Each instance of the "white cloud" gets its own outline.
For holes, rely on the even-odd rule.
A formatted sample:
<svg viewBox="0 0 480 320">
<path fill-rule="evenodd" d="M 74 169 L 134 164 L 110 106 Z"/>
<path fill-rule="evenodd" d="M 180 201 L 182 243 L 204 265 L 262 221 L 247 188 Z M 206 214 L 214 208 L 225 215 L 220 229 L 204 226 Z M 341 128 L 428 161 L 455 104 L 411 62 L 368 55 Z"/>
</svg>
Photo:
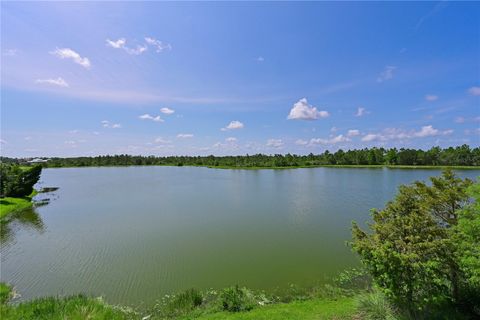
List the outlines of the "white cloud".
<svg viewBox="0 0 480 320">
<path fill-rule="evenodd" d="M 439 130 L 432 127 L 434 126 L 430 125 L 427 125 L 429 126 L 423 126 L 420 131 L 416 132 L 413 133 L 413 137 L 422 137 L 435 136 L 439 134 Z"/>
<path fill-rule="evenodd" d="M 193 138 L 194 136 L 193 134 L 183 133 L 179 133 L 181 134 L 177 134 L 177 138 L 184 139 L 189 138 Z"/>
<path fill-rule="evenodd" d="M 120 38 L 119 40 L 113 41 L 108 39 L 106 40 L 107 44 L 107 46 L 118 49 L 124 47 L 126 43 L 126 39 L 124 38 Z"/>
<path fill-rule="evenodd" d="M 157 137 L 154 141 L 155 143 L 160 144 L 169 144 L 172 142 L 169 140 L 165 139 L 161 137 Z"/>
<path fill-rule="evenodd" d="M 233 143 L 237 141 L 237 138 L 233 137 L 229 137 L 225 139 L 226 142 Z"/>
<path fill-rule="evenodd" d="M 101 121 L 101 123 L 104 128 L 109 128 L 114 129 L 121 128 L 121 124 L 115 123 L 111 123 L 110 121 L 105 120 Z"/>
<path fill-rule="evenodd" d="M 444 135 L 449 135 L 453 133 L 452 129 L 442 131 L 434 128 L 431 124 L 427 126 L 422 126 L 420 130 L 413 130 L 407 131 L 399 129 L 391 128 L 386 129 L 381 133 L 371 133 L 366 135 L 362 137 L 361 141 L 365 142 L 378 141 L 400 140 L 404 140 L 416 138 L 421 138 L 437 136 Z"/>
<path fill-rule="evenodd" d="M 261 56 L 260 56 L 256 58 L 256 61 L 262 63 L 260 62 L 264 62 L 265 59 Z"/>
<path fill-rule="evenodd" d="M 131 48 L 126 46 L 126 39 L 124 38 L 120 38 L 119 40 L 113 41 L 109 39 L 106 39 L 106 42 L 107 46 L 117 49 L 122 49 L 127 53 L 131 55 L 139 55 L 141 54 L 147 50 L 147 46 L 143 45 L 137 45 L 136 48 Z"/>
<path fill-rule="evenodd" d="M 164 121 L 159 115 L 155 116 L 153 116 L 149 114 L 144 114 L 139 116 L 139 119 L 144 120 L 151 120 L 155 122 L 164 122 Z"/>
<path fill-rule="evenodd" d="M 425 94 L 425 100 L 428 101 L 434 101 L 438 100 L 438 96 L 436 95 L 431 94 L 427 94 L 426 96 Z"/>
<path fill-rule="evenodd" d="M 351 129 L 353 130 L 348 130 L 347 135 L 348 137 L 352 137 L 360 135 L 360 131 L 356 129 Z"/>
<path fill-rule="evenodd" d="M 374 141 L 377 140 L 381 140 L 381 136 L 377 134 L 368 134 L 363 137 L 362 137 L 361 141 L 366 142 Z"/>
<path fill-rule="evenodd" d="M 147 44 L 156 48 L 156 52 L 159 53 L 164 51 L 165 50 L 171 50 L 172 48 L 172 46 L 171 45 L 167 43 L 163 43 L 163 42 L 158 40 L 154 38 L 149 37 L 145 37 L 145 40 Z"/>
<path fill-rule="evenodd" d="M 63 87 L 69 87 L 69 85 L 63 78 L 59 77 L 56 79 L 37 79 L 35 82 L 39 84 L 48 84 Z"/>
<path fill-rule="evenodd" d="M 455 118 L 455 123 L 464 123 L 466 119 L 463 117 L 460 116 Z"/>
<path fill-rule="evenodd" d="M 0 139 L 0 144 L 7 144 L 7 141 L 6 141 L 2 139 Z"/>
<path fill-rule="evenodd" d="M 354 115 L 357 117 L 361 117 L 365 115 L 371 113 L 365 109 L 367 108 L 362 107 L 358 107 L 357 110 L 356 114 Z"/>
<path fill-rule="evenodd" d="M 81 57 L 80 54 L 69 48 L 60 48 L 62 49 L 57 48 L 57 49 L 51 52 L 50 53 L 62 59 L 70 59 L 74 61 L 76 63 L 88 69 L 91 67 L 91 63 L 87 57 Z"/>
<path fill-rule="evenodd" d="M 381 72 L 377 78 L 377 82 L 383 82 L 392 79 L 394 76 L 394 72 L 397 67 L 395 66 L 386 66 L 382 72 Z"/>
<path fill-rule="evenodd" d="M 330 133 L 331 131 L 332 133 L 338 131 L 338 128 L 337 127 L 333 127 L 330 129 Z"/>
<path fill-rule="evenodd" d="M 296 140 L 295 143 L 297 145 L 303 145 L 301 146 L 306 145 L 308 144 L 308 141 L 300 139 Z"/>
<path fill-rule="evenodd" d="M 327 139 L 319 138 L 312 138 L 310 141 L 310 145 L 319 144 L 329 145 L 338 143 L 350 141 L 350 139 L 341 134 Z"/>
<path fill-rule="evenodd" d="M 226 127 L 220 129 L 223 131 L 230 130 L 240 129 L 244 128 L 244 124 L 239 121 L 233 120 L 235 121 L 231 121 Z"/>
<path fill-rule="evenodd" d="M 471 95 L 478 96 L 480 96 L 480 87 L 478 86 L 473 86 L 475 87 L 471 87 L 468 91 Z"/>
<path fill-rule="evenodd" d="M 293 106 L 287 118 L 291 120 L 315 120 L 321 118 L 325 118 L 329 116 L 329 113 L 326 111 L 318 111 L 317 108 L 309 104 L 306 98 L 303 98 L 296 102 Z"/>
<path fill-rule="evenodd" d="M 279 148 L 283 147 L 284 144 L 281 139 L 268 139 L 267 142 L 266 146 L 268 147 L 275 148 Z"/>
<path fill-rule="evenodd" d="M 174 110 L 167 107 L 164 107 L 160 109 L 161 112 L 168 115 L 173 114 L 175 111 Z"/>
</svg>

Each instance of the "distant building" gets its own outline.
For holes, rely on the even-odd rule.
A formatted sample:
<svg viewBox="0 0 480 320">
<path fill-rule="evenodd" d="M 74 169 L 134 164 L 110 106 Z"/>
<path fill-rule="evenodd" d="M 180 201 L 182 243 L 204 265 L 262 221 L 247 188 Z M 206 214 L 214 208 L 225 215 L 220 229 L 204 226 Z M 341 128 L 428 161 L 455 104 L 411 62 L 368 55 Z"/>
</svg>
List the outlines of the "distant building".
<svg viewBox="0 0 480 320">
<path fill-rule="evenodd" d="M 35 158 L 27 162 L 33 164 L 40 163 L 44 163 L 48 161 L 48 159 Z"/>
</svg>

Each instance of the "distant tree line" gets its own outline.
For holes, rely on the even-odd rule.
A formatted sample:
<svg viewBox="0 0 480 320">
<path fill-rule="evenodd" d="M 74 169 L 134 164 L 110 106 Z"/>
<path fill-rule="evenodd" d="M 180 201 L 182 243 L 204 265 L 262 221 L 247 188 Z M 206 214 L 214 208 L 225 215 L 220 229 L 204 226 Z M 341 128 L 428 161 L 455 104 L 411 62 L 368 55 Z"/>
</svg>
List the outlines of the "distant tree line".
<svg viewBox="0 0 480 320">
<path fill-rule="evenodd" d="M 40 165 L 27 168 L 23 168 L 16 164 L 2 162 L 0 165 L 0 197 L 24 197 L 30 195 L 33 191 L 33 187 L 39 180 L 42 168 Z"/>
<path fill-rule="evenodd" d="M 267 155 L 262 154 L 235 156 L 173 156 L 161 157 L 151 156 L 111 155 L 92 157 L 58 158 L 51 158 L 42 165 L 48 167 L 112 166 L 141 165 L 205 166 L 218 167 L 286 167 L 332 165 L 417 165 L 440 166 L 480 166 L 480 147 L 472 148 L 466 145 L 442 149 L 438 146 L 425 151 L 420 149 L 396 148 L 387 149 L 383 148 L 372 148 L 358 149 L 345 151 L 341 149 L 335 152 L 326 151 L 316 155 L 312 153 L 306 155 L 284 154 Z M 21 159 L 2 158 L 2 162 L 11 162 L 22 163 Z"/>
</svg>

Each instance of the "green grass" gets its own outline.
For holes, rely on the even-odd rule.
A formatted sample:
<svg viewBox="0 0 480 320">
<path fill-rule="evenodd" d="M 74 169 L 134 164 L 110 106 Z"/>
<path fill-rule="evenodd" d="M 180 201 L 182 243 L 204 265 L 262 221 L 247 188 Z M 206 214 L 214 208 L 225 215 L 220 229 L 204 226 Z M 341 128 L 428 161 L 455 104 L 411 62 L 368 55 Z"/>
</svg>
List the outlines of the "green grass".
<svg viewBox="0 0 480 320">
<path fill-rule="evenodd" d="M 283 304 L 275 304 L 256 308 L 250 311 L 234 313 L 228 312 L 220 312 L 204 315 L 197 318 L 187 317 L 183 319 L 216 320 L 248 320 L 252 319 L 259 320 L 277 320 L 292 319 L 313 320 L 334 319 L 338 320 L 343 319 L 353 319 L 356 313 L 356 307 L 354 298 L 339 298 L 335 300 L 321 299 L 316 299 L 304 301 L 299 301 Z"/>
<path fill-rule="evenodd" d="M 15 305 L 0 305 L 0 319 L 5 320 L 30 319 L 41 320 L 62 320 L 66 319 L 73 320 L 93 319 L 106 320 L 141 319 L 141 317 L 136 316 L 132 311 L 111 306 L 105 303 L 100 299 L 91 298 L 81 295 L 64 298 L 53 298 L 53 297 L 37 299 Z"/>
<path fill-rule="evenodd" d="M 0 219 L 2 219 L 14 212 L 24 210 L 31 207 L 32 206 L 31 197 L 17 198 L 6 197 L 1 199 L 0 200 Z"/>
</svg>

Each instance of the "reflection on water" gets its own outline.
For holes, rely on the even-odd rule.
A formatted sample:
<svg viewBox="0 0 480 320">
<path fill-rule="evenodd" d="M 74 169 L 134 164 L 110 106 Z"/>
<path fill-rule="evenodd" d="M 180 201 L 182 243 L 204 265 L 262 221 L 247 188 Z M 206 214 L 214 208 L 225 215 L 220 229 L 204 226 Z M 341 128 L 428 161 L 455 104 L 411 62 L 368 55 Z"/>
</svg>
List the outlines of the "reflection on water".
<svg viewBox="0 0 480 320">
<path fill-rule="evenodd" d="M 36 212 L 35 208 L 29 208 L 24 210 L 12 213 L 1 222 L 0 227 L 0 236 L 1 246 L 4 247 L 9 246 L 14 240 L 15 234 L 17 230 L 24 229 L 28 229 L 33 230 L 41 234 L 44 232 L 45 228 L 44 224 L 40 215 Z"/>
</svg>

